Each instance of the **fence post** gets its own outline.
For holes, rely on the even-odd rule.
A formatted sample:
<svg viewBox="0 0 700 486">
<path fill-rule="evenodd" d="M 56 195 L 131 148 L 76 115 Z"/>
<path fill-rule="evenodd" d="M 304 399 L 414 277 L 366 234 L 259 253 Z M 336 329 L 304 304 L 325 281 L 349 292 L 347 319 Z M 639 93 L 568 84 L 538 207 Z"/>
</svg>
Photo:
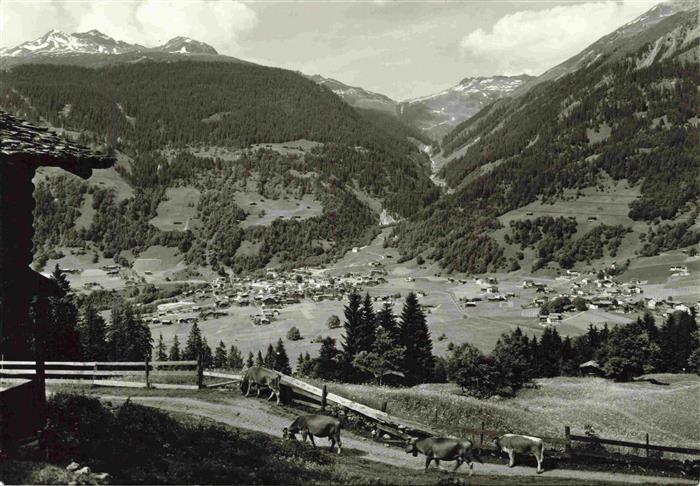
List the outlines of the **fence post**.
<svg viewBox="0 0 700 486">
<path fill-rule="evenodd" d="M 565 448 L 565 453 L 568 455 L 572 454 L 571 453 L 571 449 L 570 426 L 565 426 L 565 441 L 566 439 Z"/>
<path fill-rule="evenodd" d="M 481 422 L 480 441 L 480 445 L 483 445 L 484 439 L 484 433 L 485 425 L 484 421 Z"/>
<path fill-rule="evenodd" d="M 201 351 L 200 351 L 197 356 L 197 385 L 199 389 L 200 389 L 204 388 L 203 383 L 203 368 L 202 355 Z"/>
<path fill-rule="evenodd" d="M 384 413 L 386 413 L 387 407 L 387 401 L 383 401 L 381 407 L 381 411 Z"/>
<path fill-rule="evenodd" d="M 327 404 L 327 385 L 324 384 L 322 388 L 321 403 L 321 409 L 325 411 Z"/>
<path fill-rule="evenodd" d="M 648 457 L 650 456 L 650 452 L 649 445 L 650 444 L 649 433 L 646 433 L 646 441 L 645 439 L 646 445 L 646 457 Z"/>
<path fill-rule="evenodd" d="M 149 370 L 149 357 L 150 356 L 146 355 L 145 362 L 145 378 L 146 388 L 150 388 L 151 387 L 150 383 Z"/>
</svg>

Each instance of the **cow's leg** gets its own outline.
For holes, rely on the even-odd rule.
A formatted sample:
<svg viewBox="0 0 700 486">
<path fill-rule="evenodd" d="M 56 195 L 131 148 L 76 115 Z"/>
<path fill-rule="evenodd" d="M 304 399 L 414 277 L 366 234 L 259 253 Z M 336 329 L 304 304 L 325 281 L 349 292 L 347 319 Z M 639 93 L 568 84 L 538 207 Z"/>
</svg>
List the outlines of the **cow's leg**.
<svg viewBox="0 0 700 486">
<path fill-rule="evenodd" d="M 256 392 L 256 397 L 260 398 L 260 394 L 262 386 L 260 384 L 256 384 L 257 394 Z"/>
<path fill-rule="evenodd" d="M 248 383 L 246 394 L 245 396 L 248 397 L 250 393 L 252 385 L 252 380 L 249 380 Z"/>
<path fill-rule="evenodd" d="M 456 464 L 453 470 L 454 471 L 455 471 L 461 466 L 464 461 L 461 457 L 458 457 L 456 461 Z"/>
<path fill-rule="evenodd" d="M 509 459 L 509 467 L 514 467 L 515 463 L 515 453 L 512 451 L 508 451 Z"/>
<path fill-rule="evenodd" d="M 341 451 L 342 445 L 339 430 L 336 434 L 335 439 L 338 446 L 337 454 L 341 454 Z"/>
<path fill-rule="evenodd" d="M 276 399 L 276 404 L 279 405 L 280 405 L 280 392 L 278 389 L 275 393 Z"/>
<path fill-rule="evenodd" d="M 309 434 L 305 431 L 302 431 L 303 442 L 306 443 L 308 435 Z"/>
<path fill-rule="evenodd" d="M 270 395 L 267 400 L 268 401 L 270 401 L 273 397 L 274 395 L 275 397 L 275 391 L 271 389 L 271 391 Z"/>
<path fill-rule="evenodd" d="M 310 433 L 308 433 L 309 438 L 311 443 L 314 448 L 316 448 L 315 442 L 314 440 L 314 436 Z"/>
<path fill-rule="evenodd" d="M 543 460 L 543 450 L 540 450 L 538 455 L 537 453 L 535 456 L 536 457 L 538 466 L 537 467 L 537 473 L 542 473 L 543 471 L 543 466 L 542 468 Z"/>
<path fill-rule="evenodd" d="M 425 471 L 427 471 L 430 464 L 430 463 L 433 459 L 432 455 L 427 455 L 426 458 L 425 467 Z"/>
<path fill-rule="evenodd" d="M 438 469 L 440 468 L 440 460 L 435 458 L 433 459 L 435 463 L 435 464 Z"/>
</svg>

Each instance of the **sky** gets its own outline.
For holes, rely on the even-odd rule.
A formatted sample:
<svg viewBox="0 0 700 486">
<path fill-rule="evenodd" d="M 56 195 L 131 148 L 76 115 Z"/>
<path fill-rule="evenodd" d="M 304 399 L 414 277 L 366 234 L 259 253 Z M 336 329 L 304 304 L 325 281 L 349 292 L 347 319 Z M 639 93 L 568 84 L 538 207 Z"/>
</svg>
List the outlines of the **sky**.
<svg viewBox="0 0 700 486">
<path fill-rule="evenodd" d="M 101 0 L 97 1 L 25 0 L 0 0 L 0 47 L 9 47 L 39 37 L 51 29 L 73 33 L 96 29 L 116 39 L 151 47 L 164 43 L 172 37 L 183 35 L 211 44 L 221 53 L 254 62 L 328 77 L 402 100 L 434 93 L 454 85 L 466 77 L 523 74 L 538 75 L 579 52 L 596 40 L 642 14 L 658 2 L 642 0 L 543 1 L 276 1 L 246 2 L 222 0 Z"/>
</svg>

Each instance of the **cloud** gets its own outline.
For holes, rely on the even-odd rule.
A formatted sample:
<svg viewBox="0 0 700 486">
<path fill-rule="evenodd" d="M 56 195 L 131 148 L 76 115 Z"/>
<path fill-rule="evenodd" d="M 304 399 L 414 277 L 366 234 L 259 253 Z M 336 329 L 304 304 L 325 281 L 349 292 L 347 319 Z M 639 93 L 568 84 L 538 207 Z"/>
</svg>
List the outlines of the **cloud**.
<svg viewBox="0 0 700 486">
<path fill-rule="evenodd" d="M 481 28 L 474 30 L 461 40 L 460 45 L 464 57 L 482 65 L 486 62 L 491 68 L 492 74 L 514 75 L 522 73 L 537 75 L 576 54 L 598 39 L 645 12 L 652 6 L 654 2 L 605 2 L 601 1 L 552 7 L 544 10 L 528 11 L 519 11 L 504 16 L 497 20 L 490 30 Z"/>
<path fill-rule="evenodd" d="M 210 44 L 224 54 L 234 54 L 240 50 L 239 39 L 241 34 L 256 27 L 258 22 L 257 14 L 250 6 L 238 1 L 212 0 L 141 0 L 132 2 L 110 1 L 63 2 L 56 0 L 42 3 L 9 3 L 13 8 L 3 9 L 3 31 L 6 27 L 12 33 L 3 40 L 2 45 L 11 45 L 10 38 L 16 43 L 35 38 L 52 28 L 74 32 L 80 32 L 96 29 L 117 39 L 150 47 L 162 44 L 176 36 L 187 36 Z M 40 32 L 35 25 L 18 32 L 14 24 L 32 23 L 39 20 L 42 25 Z M 50 15 L 48 25 L 42 19 L 49 10 L 59 15 Z"/>
</svg>

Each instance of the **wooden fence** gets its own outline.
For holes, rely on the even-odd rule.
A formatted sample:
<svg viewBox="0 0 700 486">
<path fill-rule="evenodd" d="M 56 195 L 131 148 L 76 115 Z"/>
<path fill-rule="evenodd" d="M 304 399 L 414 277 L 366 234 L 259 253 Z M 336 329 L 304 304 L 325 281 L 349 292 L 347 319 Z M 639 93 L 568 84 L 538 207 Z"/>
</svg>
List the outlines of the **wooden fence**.
<svg viewBox="0 0 700 486">
<path fill-rule="evenodd" d="M 81 384 L 89 383 L 95 386 L 168 389 L 198 389 L 203 387 L 201 365 L 200 361 L 179 361 L 151 362 L 147 361 L 139 362 L 45 362 L 46 383 Z M 36 373 L 34 361 L 0 361 L 0 383 L 17 383 L 33 377 Z M 157 383 L 157 378 L 172 377 L 191 378 L 192 384 Z M 118 380 L 117 377 L 142 377 L 142 381 L 132 380 Z"/>
<path fill-rule="evenodd" d="M 240 383 L 244 378 L 240 374 L 203 370 L 201 360 L 194 361 L 138 362 L 46 362 L 46 383 L 77 383 L 98 386 L 192 390 L 206 388 L 214 388 Z M 424 437 L 440 435 L 436 430 L 419 423 L 390 415 L 386 411 L 386 401 L 382 406 L 382 411 L 329 392 L 327 386 L 318 387 L 296 378 L 281 373 L 282 394 L 288 399 L 310 408 L 325 409 L 330 405 L 339 406 L 369 420 L 380 431 L 402 440 L 412 437 Z M 683 455 L 700 456 L 700 449 L 651 444 L 648 433 L 644 443 L 571 434 L 570 427 L 566 425 L 563 437 L 541 437 L 548 447 L 556 446 L 569 456 L 577 455 L 607 458 L 613 455 L 598 447 L 574 448 L 571 443 L 579 442 L 600 446 L 609 445 L 628 448 L 646 452 L 645 460 L 652 461 L 652 452 L 664 452 Z M 0 383 L 24 382 L 35 374 L 34 361 L 0 361 Z M 491 440 L 505 432 L 486 429 L 482 421 L 480 428 L 465 428 L 461 430 L 465 437 L 469 437 L 482 448 L 489 449 Z M 183 377 L 192 378 L 193 384 L 170 384 L 153 382 L 159 377 Z M 115 380 L 115 377 L 142 375 L 143 381 Z M 204 384 L 204 377 L 220 380 Z"/>
</svg>

